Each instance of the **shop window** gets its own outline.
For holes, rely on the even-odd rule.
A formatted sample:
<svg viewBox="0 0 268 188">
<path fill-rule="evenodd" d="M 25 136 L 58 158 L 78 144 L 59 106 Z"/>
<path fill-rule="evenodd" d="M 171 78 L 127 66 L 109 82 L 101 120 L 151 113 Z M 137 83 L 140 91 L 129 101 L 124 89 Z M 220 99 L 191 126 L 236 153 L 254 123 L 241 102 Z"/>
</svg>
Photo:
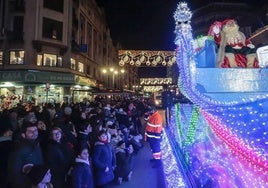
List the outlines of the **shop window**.
<svg viewBox="0 0 268 188">
<path fill-rule="evenodd" d="M 0 65 L 4 64 L 3 63 L 3 51 L 0 51 Z"/>
<path fill-rule="evenodd" d="M 70 63 L 71 61 L 71 68 L 72 70 L 76 70 L 76 61 L 75 60 L 71 58 Z"/>
<path fill-rule="evenodd" d="M 64 1 L 65 0 L 44 0 L 44 7 L 55 11 L 63 13 Z"/>
<path fill-rule="evenodd" d="M 62 37 L 63 23 L 58 21 L 47 18 L 44 17 L 43 20 L 43 31 L 42 35 L 44 38 L 48 38 L 57 40 L 62 41 Z"/>
<path fill-rule="evenodd" d="M 14 51 L 10 51 L 10 64 L 24 64 L 24 53 L 26 52 L 22 51 L 16 50 Z"/>
<path fill-rule="evenodd" d="M 83 74 L 84 70 L 84 64 L 80 62 L 78 62 L 78 72 L 82 72 Z"/>
</svg>

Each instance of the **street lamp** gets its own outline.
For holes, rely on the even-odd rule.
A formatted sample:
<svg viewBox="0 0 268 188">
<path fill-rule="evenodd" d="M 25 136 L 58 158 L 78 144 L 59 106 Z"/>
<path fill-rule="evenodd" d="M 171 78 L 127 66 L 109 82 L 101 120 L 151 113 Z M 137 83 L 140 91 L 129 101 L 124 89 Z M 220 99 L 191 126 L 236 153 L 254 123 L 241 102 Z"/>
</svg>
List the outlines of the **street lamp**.
<svg viewBox="0 0 268 188">
<path fill-rule="evenodd" d="M 106 82 L 105 80 L 106 84 L 106 87 L 108 87 L 108 79 L 107 70 L 105 69 L 103 69 L 102 72 L 105 76 L 106 74 Z M 104 78 L 103 79 L 104 81 Z"/>
<path fill-rule="evenodd" d="M 114 71 L 113 71 L 112 84 L 113 88 L 115 88 L 114 81 L 115 78 L 113 77 L 118 74 L 118 71 L 116 70 Z"/>
<path fill-rule="evenodd" d="M 125 80 L 124 72 L 125 74 L 125 70 L 123 69 L 121 69 L 120 72 L 121 72 L 120 81 L 121 89 L 124 89 L 125 82 L 124 78 Z"/>
</svg>

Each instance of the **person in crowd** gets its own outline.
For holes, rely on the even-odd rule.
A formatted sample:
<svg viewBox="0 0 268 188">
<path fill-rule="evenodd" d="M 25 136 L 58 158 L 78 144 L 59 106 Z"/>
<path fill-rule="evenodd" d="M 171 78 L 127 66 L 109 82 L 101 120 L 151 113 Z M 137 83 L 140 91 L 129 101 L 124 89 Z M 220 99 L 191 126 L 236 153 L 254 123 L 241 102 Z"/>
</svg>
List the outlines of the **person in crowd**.
<svg viewBox="0 0 268 188">
<path fill-rule="evenodd" d="M 126 147 L 126 145 L 124 141 L 119 141 L 116 148 L 116 164 L 115 175 L 117 179 L 117 183 L 120 184 L 122 183 L 122 180 L 130 181 L 132 175 L 133 165 L 133 148 L 131 144 L 129 147 Z"/>
<path fill-rule="evenodd" d="M 134 128 L 134 130 L 138 132 L 139 133 L 141 133 L 141 129 L 142 125 L 139 117 L 138 112 L 135 105 L 133 104 L 135 103 L 130 103 L 128 106 L 128 111 L 127 113 L 129 117 L 130 122 L 133 122 Z"/>
<path fill-rule="evenodd" d="M 51 175 L 49 167 L 45 165 L 36 165 L 28 164 L 24 166 L 23 171 L 29 178 L 32 184 L 31 188 L 53 188 L 53 186 L 51 182 Z"/>
<path fill-rule="evenodd" d="M 116 116 L 119 126 L 119 128 L 124 127 L 129 127 L 130 125 L 129 116 L 128 118 L 127 112 L 124 111 L 123 108 L 119 108 L 118 113 L 117 111 Z"/>
<path fill-rule="evenodd" d="M 157 111 L 155 106 L 150 106 L 148 112 L 149 116 L 148 117 L 148 121 L 146 122 L 145 133 L 145 141 L 147 141 L 150 145 L 151 151 L 152 149 L 153 159 L 150 160 L 153 162 L 154 162 L 153 168 L 156 168 L 161 166 L 161 149 L 160 145 L 162 140 L 162 133 L 163 127 L 162 122 L 163 124 L 162 118 L 159 112 Z"/>
<path fill-rule="evenodd" d="M 118 129 L 117 129 L 115 124 L 108 126 L 108 130 L 107 130 L 108 132 L 111 136 L 110 142 L 113 147 L 116 148 L 118 142 L 122 140 L 122 136 L 118 133 Z"/>
<path fill-rule="evenodd" d="M 24 165 L 27 164 L 41 165 L 44 163 L 43 158 L 42 151 L 40 145 L 38 141 L 38 130 L 36 124 L 34 124 L 30 122 L 24 121 L 24 122 L 21 129 L 21 139 L 19 139 L 19 142 L 15 142 L 14 144 L 14 148 L 11 152 L 9 156 L 8 165 L 8 178 L 11 188 L 28 188 L 32 185 L 28 177 L 23 174 L 22 170 Z"/>
<path fill-rule="evenodd" d="M 71 180 L 72 188 L 94 188 L 94 181 L 91 163 L 89 154 L 88 149 L 87 147 L 81 146 L 78 150 L 78 154 L 75 160 L 75 164 L 72 166 L 71 175 Z"/>
<path fill-rule="evenodd" d="M 64 108 L 64 114 L 61 121 L 60 121 L 61 123 L 56 126 L 60 127 L 66 138 L 69 145 L 73 148 L 77 145 L 77 131 L 76 126 L 73 122 L 72 113 L 72 108 L 68 106 Z"/>
<path fill-rule="evenodd" d="M 7 172 L 6 174 L 8 167 L 8 157 L 11 151 L 12 147 L 12 136 L 13 132 L 11 127 L 9 126 L 8 126 L 7 122 L 1 122 L 3 123 L 0 127 L 0 170 L 0 177 L 1 187 L 3 188 L 7 188 L 8 184 L 7 177 L 8 179 Z"/>
<path fill-rule="evenodd" d="M 47 127 L 43 120 L 37 120 L 38 135 L 39 135 L 38 137 L 41 147 L 44 148 L 48 140 L 49 136 L 49 130 L 48 132 Z"/>
<path fill-rule="evenodd" d="M 97 187 L 102 188 L 103 188 L 107 187 L 109 182 L 113 181 L 114 177 L 114 171 L 116 163 L 114 151 L 109 143 L 107 132 L 102 130 L 98 134 L 98 140 L 95 144 L 93 155 L 93 162 L 96 178 L 96 183 Z"/>
<path fill-rule="evenodd" d="M 135 131 L 131 133 L 129 137 L 130 137 L 129 139 L 129 143 L 133 146 L 134 152 L 134 154 L 137 154 L 139 150 L 143 147 L 143 142 L 142 144 L 143 136 L 140 134 L 139 134 Z"/>
<path fill-rule="evenodd" d="M 92 133 L 92 128 L 91 124 L 87 121 L 85 121 L 80 123 L 78 128 L 79 130 L 77 138 L 78 140 L 78 148 L 83 147 L 87 147 L 90 151 L 93 146 L 92 143 L 92 138 L 90 136 L 91 131 Z"/>
<path fill-rule="evenodd" d="M 62 136 L 62 130 L 58 127 L 54 127 L 50 132 L 49 139 L 47 145 L 46 144 L 44 155 L 45 153 L 45 160 L 46 164 L 50 167 L 52 176 L 52 180 L 51 181 L 54 187 L 55 188 L 61 188 L 65 187 L 65 176 L 67 173 L 74 158 L 73 155 L 73 151 L 71 150 L 69 146 L 64 140 Z"/>
</svg>

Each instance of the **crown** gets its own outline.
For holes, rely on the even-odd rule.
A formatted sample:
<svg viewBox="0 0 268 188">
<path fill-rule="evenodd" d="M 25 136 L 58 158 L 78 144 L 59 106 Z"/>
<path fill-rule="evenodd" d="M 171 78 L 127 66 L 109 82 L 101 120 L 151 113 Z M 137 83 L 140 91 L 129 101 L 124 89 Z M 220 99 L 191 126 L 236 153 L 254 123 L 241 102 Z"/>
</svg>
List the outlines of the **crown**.
<svg viewBox="0 0 268 188">
<path fill-rule="evenodd" d="M 190 21 L 191 17 L 192 17 L 192 13 L 188 7 L 187 3 L 185 2 L 180 2 L 178 5 L 176 10 L 174 14 L 174 18 L 177 24 L 177 22 L 183 22 Z"/>
</svg>

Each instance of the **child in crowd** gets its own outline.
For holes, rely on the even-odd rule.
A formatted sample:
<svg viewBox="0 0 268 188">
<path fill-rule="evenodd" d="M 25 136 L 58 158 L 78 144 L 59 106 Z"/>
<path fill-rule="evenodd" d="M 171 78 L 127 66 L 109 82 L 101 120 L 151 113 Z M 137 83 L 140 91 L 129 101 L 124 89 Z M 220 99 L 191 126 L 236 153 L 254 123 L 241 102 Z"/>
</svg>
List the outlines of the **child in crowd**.
<svg viewBox="0 0 268 188">
<path fill-rule="evenodd" d="M 75 160 L 75 164 L 74 164 L 72 169 L 71 176 L 72 188 L 85 188 L 83 187 L 90 188 L 94 188 L 94 182 L 91 164 L 90 162 L 89 153 L 87 147 L 82 147 L 78 150 L 78 154 Z"/>
<path fill-rule="evenodd" d="M 29 164 L 24 166 L 24 171 L 27 175 L 31 181 L 33 185 L 32 188 L 53 188 L 53 186 L 50 181 L 51 181 L 51 176 L 50 169 L 45 165 L 35 165 Z"/>
<path fill-rule="evenodd" d="M 131 144 L 129 147 L 126 147 L 126 143 L 123 141 L 119 141 L 117 145 L 116 152 L 116 162 L 117 166 L 116 167 L 115 172 L 117 179 L 117 183 L 120 184 L 121 184 L 123 179 L 127 181 L 130 181 L 132 175 L 133 165 L 133 157 L 132 152 L 133 154 L 133 148 Z"/>
<path fill-rule="evenodd" d="M 113 148 L 109 143 L 107 132 L 103 130 L 98 133 L 98 140 L 95 144 L 93 155 L 93 161 L 96 178 L 96 183 L 99 188 L 107 187 L 107 184 L 114 180 L 114 171 L 116 163 Z"/>
</svg>

